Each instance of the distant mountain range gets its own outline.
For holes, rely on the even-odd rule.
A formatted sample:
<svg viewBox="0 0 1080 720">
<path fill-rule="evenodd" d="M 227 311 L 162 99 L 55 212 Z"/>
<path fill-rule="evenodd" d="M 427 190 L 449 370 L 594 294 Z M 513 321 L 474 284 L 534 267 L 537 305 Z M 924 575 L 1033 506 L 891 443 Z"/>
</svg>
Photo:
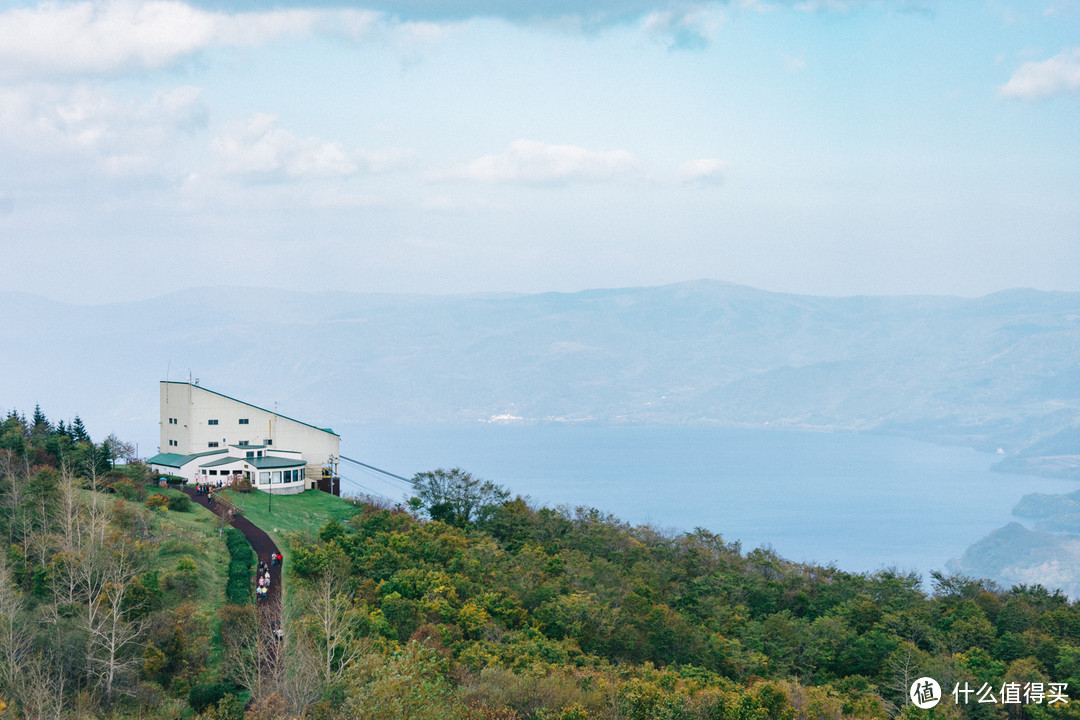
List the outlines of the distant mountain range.
<svg viewBox="0 0 1080 720">
<path fill-rule="evenodd" d="M 950 297 L 815 297 L 773 293 L 721 282 L 699 281 L 665 286 L 532 295 L 413 296 L 294 292 L 228 287 L 191 289 L 140 302 L 92 306 L 67 305 L 24 294 L 0 293 L 0 408 L 31 412 L 35 403 L 56 419 L 80 413 L 95 436 L 115 432 L 153 446 L 157 441 L 157 380 L 197 377 L 204 386 L 322 426 L 361 422 L 396 423 L 557 422 L 697 424 L 893 433 L 1003 452 L 1002 469 L 1080 477 L 1080 294 L 1015 290 L 973 299 Z"/>
</svg>

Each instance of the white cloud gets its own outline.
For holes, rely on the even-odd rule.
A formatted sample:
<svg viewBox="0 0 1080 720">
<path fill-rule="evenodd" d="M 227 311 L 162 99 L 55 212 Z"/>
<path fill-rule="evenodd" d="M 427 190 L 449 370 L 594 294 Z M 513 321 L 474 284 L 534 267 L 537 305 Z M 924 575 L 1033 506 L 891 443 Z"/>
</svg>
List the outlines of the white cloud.
<svg viewBox="0 0 1080 720">
<path fill-rule="evenodd" d="M 865 0 L 806 0 L 802 2 L 795 3 L 795 9 L 806 12 L 830 11 L 835 12 L 846 12 L 855 7 L 860 6 L 865 4 Z"/>
<path fill-rule="evenodd" d="M 725 167 L 725 163 L 719 159 L 711 158 L 703 158 L 685 162 L 680 165 L 678 176 L 681 183 L 719 183 L 723 181 L 722 173 Z"/>
<path fill-rule="evenodd" d="M 260 114 L 245 121 L 228 126 L 212 143 L 211 150 L 217 157 L 222 171 L 227 174 L 299 177 L 337 177 L 355 174 L 360 168 L 357 155 L 346 150 L 341 143 L 326 141 L 315 137 L 301 138 L 285 130 L 276 127 L 276 116 Z"/>
<path fill-rule="evenodd" d="M 637 157 L 625 150 L 595 151 L 572 145 L 555 145 L 526 140 L 514 141 L 502 154 L 484 156 L 443 174 L 444 177 L 493 182 L 550 182 L 576 180 L 604 180 L 633 171 L 638 165 Z"/>
<path fill-rule="evenodd" d="M 246 120 L 226 125 L 211 143 L 210 150 L 215 157 L 218 174 L 284 179 L 343 177 L 354 175 L 362 171 L 381 173 L 401 169 L 411 164 L 416 156 L 414 151 L 393 148 L 370 152 L 346 147 L 343 143 L 314 137 L 302 138 L 277 126 L 276 115 L 258 114 Z"/>
<path fill-rule="evenodd" d="M 141 2 L 134 0 L 90 0 L 68 4 L 50 3 L 33 8 L 15 8 L 0 15 L 0 77 L 22 78 L 42 75 L 101 74 L 165 67 L 209 47 L 258 45 L 283 36 L 301 36 L 316 32 L 328 32 L 354 38 L 362 37 L 376 24 L 379 15 L 373 12 L 345 10 L 281 10 L 233 14 L 209 12 L 172 0 Z"/>
<path fill-rule="evenodd" d="M 148 100 L 140 102 L 119 97 L 110 90 L 91 85 L 64 87 L 49 85 L 27 85 L 12 87 L 0 87 L 0 142 L 17 152 L 29 153 L 39 158 L 74 154 L 90 158 L 110 174 L 127 175 L 161 170 L 163 158 L 173 150 L 178 136 L 205 125 L 207 112 L 199 88 L 185 86 L 157 92 Z"/>
<path fill-rule="evenodd" d="M 421 208 L 428 211 L 447 213 L 469 212 L 490 210 L 495 207 L 488 198 L 474 195 L 464 196 L 435 195 L 424 198 L 420 204 Z"/>
<path fill-rule="evenodd" d="M 933 13 L 937 6 L 937 0 L 803 0 L 794 4 L 794 9 L 805 12 L 833 12 L 846 13 L 857 8 L 872 7 L 885 7 L 904 13 L 918 13 L 922 14 Z"/>
<path fill-rule="evenodd" d="M 1080 48 L 1073 48 L 1041 62 L 1026 62 L 1015 71 L 1009 81 L 999 89 L 1003 97 L 1027 100 L 1038 100 L 1061 94 L 1080 92 Z"/>
<path fill-rule="evenodd" d="M 645 18 L 643 29 L 650 36 L 670 49 L 698 49 L 711 44 L 716 38 L 725 19 L 724 14 L 714 5 L 695 5 L 677 10 L 668 9 L 652 12 Z"/>
<path fill-rule="evenodd" d="M 783 56 L 783 62 L 788 71 L 793 72 L 799 72 L 805 69 L 806 63 L 804 56 L 792 56 L 785 54 Z"/>
</svg>

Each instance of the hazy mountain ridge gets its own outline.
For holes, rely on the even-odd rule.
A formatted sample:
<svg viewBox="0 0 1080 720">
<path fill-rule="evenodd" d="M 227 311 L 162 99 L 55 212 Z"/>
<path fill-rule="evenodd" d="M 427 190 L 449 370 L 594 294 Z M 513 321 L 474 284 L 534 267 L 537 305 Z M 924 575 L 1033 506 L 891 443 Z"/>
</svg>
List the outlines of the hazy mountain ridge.
<svg viewBox="0 0 1080 720">
<path fill-rule="evenodd" d="M 891 432 L 1008 451 L 1007 464 L 1038 472 L 1041 456 L 1069 454 L 1080 423 L 1080 373 L 1074 351 L 1080 344 L 1080 294 L 1016 290 L 973 299 L 946 297 L 815 297 L 773 293 L 727 283 L 699 281 L 666 286 L 530 295 L 466 296 L 391 296 L 227 288 L 193 289 L 142 302 L 73 307 L 22 295 L 0 294 L 0 319 L 7 331 L 0 358 L 9 387 L 0 405 L 25 409 L 36 403 L 106 408 L 96 422 L 152 424 L 147 443 L 156 440 L 156 380 L 197 377 L 208 387 L 326 425 L 345 422 L 472 422 L 512 416 L 524 422 L 685 423 Z M 58 387 L 57 378 L 71 378 L 71 387 Z"/>
</svg>

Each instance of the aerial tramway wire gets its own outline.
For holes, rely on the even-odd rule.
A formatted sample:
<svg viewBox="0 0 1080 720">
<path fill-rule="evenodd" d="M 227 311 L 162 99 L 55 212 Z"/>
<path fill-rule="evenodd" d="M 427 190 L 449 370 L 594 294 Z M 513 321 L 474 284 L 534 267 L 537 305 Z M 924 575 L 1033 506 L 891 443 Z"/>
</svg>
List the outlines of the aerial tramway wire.
<svg viewBox="0 0 1080 720">
<path fill-rule="evenodd" d="M 389 500 L 393 500 L 386 493 L 380 492 L 368 487 L 353 479 L 338 473 L 341 480 L 347 482 L 368 494 L 383 497 Z"/>
<path fill-rule="evenodd" d="M 341 454 L 340 459 L 382 474 L 389 477 L 403 482 L 407 485 L 407 489 L 410 490 L 413 488 L 413 484 L 411 480 L 382 469 L 342 455 Z"/>
</svg>

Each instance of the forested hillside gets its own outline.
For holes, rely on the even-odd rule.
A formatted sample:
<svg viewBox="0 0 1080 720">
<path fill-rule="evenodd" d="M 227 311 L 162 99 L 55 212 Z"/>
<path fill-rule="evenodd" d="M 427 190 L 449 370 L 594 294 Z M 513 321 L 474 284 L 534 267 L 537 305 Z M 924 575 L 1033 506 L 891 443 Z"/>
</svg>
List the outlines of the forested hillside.
<svg viewBox="0 0 1080 720">
<path fill-rule="evenodd" d="M 221 607 L 237 607 L 230 617 L 254 618 L 249 601 L 252 552 L 242 537 L 235 572 L 241 606 L 224 606 L 230 567 L 225 542 L 230 533 L 208 513 L 197 511 L 184 493 L 150 483 L 145 467 L 136 463 L 113 470 L 112 461 L 132 451 L 114 437 L 94 444 L 80 421 L 51 423 L 39 408 L 29 421 L 12 410 L 0 424 L 0 536 L 4 541 L 0 572 L 0 717 L 33 718 L 173 717 L 221 700 L 227 694 L 218 680 L 222 658 Z M 241 707 L 235 694 L 225 701 Z"/>
<path fill-rule="evenodd" d="M 936 575 L 929 596 L 916 575 L 887 570 L 867 575 L 790 562 L 763 548 L 746 553 L 714 532 L 667 533 L 627 524 L 588 508 L 538 508 L 460 470 L 424 472 L 414 477 L 415 498 L 402 507 L 364 498 L 339 504 L 318 531 L 285 532 L 289 545 L 281 626 L 270 623 L 251 597 L 251 549 L 219 520 L 176 490 L 158 485 L 138 463 L 112 470 L 109 459 L 123 445 L 115 439 L 98 444 L 37 411 L 31 421 L 10 412 L 0 432 L 0 528 L 7 545 L 0 557 L 0 717 L 387 720 L 830 720 L 899 717 L 1033 718 L 1080 718 L 1080 606 L 1037 585 L 1003 589 L 973 578 Z M 944 702 L 929 712 L 910 704 L 911 682 L 926 675 L 942 684 Z M 289 511 L 289 497 L 274 500 L 275 518 Z"/>
<path fill-rule="evenodd" d="M 291 570 L 299 584 L 318 591 L 320 613 L 305 617 L 339 642 L 326 656 L 325 691 L 339 700 L 322 706 L 322 718 L 708 718 L 774 720 L 855 717 L 922 717 L 928 712 L 911 706 L 907 691 L 915 679 L 927 675 L 939 680 L 947 699 L 932 713 L 949 717 L 1070 717 L 1077 714 L 1066 702 L 1017 704 L 954 702 L 953 687 L 1000 692 L 1068 683 L 1069 694 L 1080 686 L 1080 609 L 1060 594 L 1024 585 L 1005 590 L 971 578 L 935 576 L 932 596 L 922 592 L 919 577 L 886 570 L 869 575 L 791 563 L 764 549 L 747 552 L 706 530 L 670 536 L 585 509 L 533 508 L 520 499 L 505 500 L 501 493 L 456 492 L 452 471 L 418 495 L 411 512 L 367 502 L 349 523 L 328 522 L 316 539 L 296 539 Z"/>
</svg>

